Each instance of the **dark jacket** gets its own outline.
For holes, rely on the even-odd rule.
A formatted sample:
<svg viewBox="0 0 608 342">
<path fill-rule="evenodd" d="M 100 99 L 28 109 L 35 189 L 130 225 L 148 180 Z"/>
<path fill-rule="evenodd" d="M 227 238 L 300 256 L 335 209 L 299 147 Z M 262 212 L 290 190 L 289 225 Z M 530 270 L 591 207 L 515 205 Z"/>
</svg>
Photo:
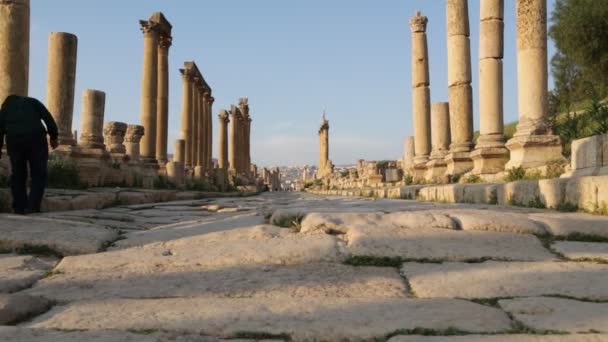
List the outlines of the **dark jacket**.
<svg viewBox="0 0 608 342">
<path fill-rule="evenodd" d="M 2 148 L 5 134 L 8 141 L 33 139 L 44 136 L 48 134 L 50 138 L 56 140 L 58 137 L 58 128 L 52 116 L 43 104 L 34 98 L 10 95 L 5 100 L 0 109 L 0 149 Z"/>
</svg>

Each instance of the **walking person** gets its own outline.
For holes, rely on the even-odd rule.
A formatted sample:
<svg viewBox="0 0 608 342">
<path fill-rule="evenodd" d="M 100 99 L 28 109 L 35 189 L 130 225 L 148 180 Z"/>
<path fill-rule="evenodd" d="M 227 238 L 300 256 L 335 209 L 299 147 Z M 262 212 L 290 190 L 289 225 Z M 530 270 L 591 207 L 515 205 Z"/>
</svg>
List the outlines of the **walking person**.
<svg viewBox="0 0 608 342">
<path fill-rule="evenodd" d="M 43 196 L 47 179 L 48 155 L 47 133 L 50 138 L 50 145 L 54 150 L 58 145 L 58 128 L 52 116 L 43 104 L 35 98 L 11 95 L 6 98 L 0 109 L 0 159 L 2 155 L 2 147 L 6 136 L 7 151 L 10 159 L 11 171 L 10 183 L 13 200 L 13 209 L 16 214 L 39 213 Z M 31 179 L 31 186 L 29 196 L 27 192 L 28 168 Z"/>
</svg>

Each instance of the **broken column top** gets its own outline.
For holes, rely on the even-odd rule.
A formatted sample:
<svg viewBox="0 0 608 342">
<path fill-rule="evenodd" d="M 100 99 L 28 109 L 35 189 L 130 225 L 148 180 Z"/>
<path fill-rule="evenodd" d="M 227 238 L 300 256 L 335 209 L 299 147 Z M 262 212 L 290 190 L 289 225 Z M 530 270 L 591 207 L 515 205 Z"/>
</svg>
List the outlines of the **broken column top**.
<svg viewBox="0 0 608 342">
<path fill-rule="evenodd" d="M 138 143 L 145 133 L 145 131 L 144 126 L 131 124 L 127 126 L 127 127 L 125 139 L 127 142 L 136 142 Z"/>
<path fill-rule="evenodd" d="M 425 33 L 428 21 L 427 17 L 422 15 L 420 11 L 417 11 L 416 15 L 411 18 L 410 21 L 410 26 L 413 34 L 414 33 Z"/>
</svg>

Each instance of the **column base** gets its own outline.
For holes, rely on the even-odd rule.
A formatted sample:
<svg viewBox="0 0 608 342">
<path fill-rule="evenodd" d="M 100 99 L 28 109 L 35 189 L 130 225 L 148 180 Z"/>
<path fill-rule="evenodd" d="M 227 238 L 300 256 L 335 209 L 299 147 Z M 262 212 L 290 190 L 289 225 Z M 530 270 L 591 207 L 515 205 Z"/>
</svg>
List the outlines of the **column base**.
<svg viewBox="0 0 608 342">
<path fill-rule="evenodd" d="M 506 171 L 513 168 L 521 167 L 525 169 L 541 167 L 552 161 L 564 160 L 560 138 L 554 135 L 530 135 L 528 136 L 516 136 L 508 141 L 506 145 L 510 152 L 510 160 L 505 166 Z"/>
<path fill-rule="evenodd" d="M 446 155 L 445 160 L 447 164 L 447 167 L 445 175 L 448 176 L 464 174 L 472 170 L 473 168 L 473 162 L 470 156 L 472 152 L 451 152 Z"/>
<path fill-rule="evenodd" d="M 185 184 L 185 172 L 184 168 L 183 163 L 179 162 L 168 162 L 165 166 L 168 179 L 178 188 L 183 188 Z"/>
<path fill-rule="evenodd" d="M 503 147 L 488 147 L 486 148 L 480 148 L 475 150 L 470 153 L 470 157 L 473 161 L 474 167 L 471 174 L 476 175 L 490 175 L 499 173 L 503 171 L 508 160 L 509 151 Z"/>
<path fill-rule="evenodd" d="M 447 162 L 443 159 L 433 159 L 426 164 L 427 169 L 425 175 L 425 180 L 434 183 L 446 183 L 445 175 L 447 168 Z"/>
<path fill-rule="evenodd" d="M 50 155 L 59 155 L 63 157 L 73 157 L 71 158 L 77 157 L 81 154 L 81 150 L 78 146 L 72 145 L 59 145 L 55 150 L 51 151 Z"/>
<path fill-rule="evenodd" d="M 200 179 L 204 178 L 205 174 L 205 171 L 203 167 L 201 166 L 198 166 L 194 167 L 194 178 L 199 179 Z"/>
<path fill-rule="evenodd" d="M 421 183 L 425 181 L 426 179 L 427 165 L 428 161 L 426 162 L 420 163 L 416 163 L 412 166 L 411 171 L 411 175 L 413 178 L 413 182 L 416 183 Z"/>
</svg>

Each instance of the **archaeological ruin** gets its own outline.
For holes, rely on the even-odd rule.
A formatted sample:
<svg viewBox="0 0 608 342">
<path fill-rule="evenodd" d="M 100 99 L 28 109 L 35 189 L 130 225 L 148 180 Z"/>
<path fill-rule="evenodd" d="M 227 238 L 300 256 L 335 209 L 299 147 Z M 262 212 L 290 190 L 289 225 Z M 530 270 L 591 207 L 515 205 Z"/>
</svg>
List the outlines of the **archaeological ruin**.
<svg viewBox="0 0 608 342">
<path fill-rule="evenodd" d="M 160 11 L 134 25 L 135 3 L 114 0 L 61 7 L 57 1 L 0 0 L 0 103 L 10 94 L 25 95 L 46 89 L 45 103 L 58 126 L 57 142 L 48 113 L 43 113 L 52 136 L 47 185 L 41 210 L 10 213 L 14 182 L 9 165 L 19 168 L 28 162 L 12 149 L 10 165 L 5 148 L 0 159 L 0 342 L 187 342 L 254 341 L 505 342 L 608 342 L 608 107 L 604 101 L 606 131 L 564 141 L 548 106 L 547 0 L 456 0 L 304 2 L 282 6 L 260 6 L 260 2 L 234 1 L 165 4 L 174 24 Z M 307 63 L 322 45 L 310 26 L 326 39 L 334 26 L 340 40 L 349 41 L 365 62 L 392 54 L 370 46 L 371 41 L 397 46 L 405 42 L 376 34 L 373 29 L 396 29 L 412 44 L 392 55 L 399 64 L 411 56 L 411 76 L 389 69 L 402 84 L 398 94 L 412 96 L 411 104 L 398 96 L 411 113 L 401 113 L 413 130 L 411 135 L 389 137 L 387 125 L 407 131 L 386 116 L 374 97 L 356 97 L 356 86 L 367 96 L 387 92 L 386 82 L 353 81 L 356 72 L 377 70 L 354 62 L 340 87 L 348 101 L 332 113 L 332 138 L 325 110 L 318 126 L 314 91 L 322 92 L 336 80 L 316 69 L 331 53 L 311 62 L 320 83 L 301 82 L 308 66 L 294 63 L 294 52 Z M 116 87 L 128 93 L 127 102 L 139 96 L 134 123 L 112 116 L 113 89 L 97 89 L 99 78 L 77 83 L 92 54 L 78 54 L 91 35 L 55 32 L 48 35 L 46 86 L 30 68 L 30 45 L 46 41 L 47 27 L 30 22 L 30 8 L 40 15 L 54 6 L 60 21 L 73 16 L 107 37 L 108 16 L 126 23 L 144 49 L 133 54 L 143 73 L 135 86 Z M 290 67 L 280 76 L 297 80 L 290 99 L 271 85 L 287 86 L 269 68 L 281 69 L 275 60 Z M 344 133 L 355 119 L 381 126 L 380 139 L 365 125 L 361 135 Z M 301 121 L 278 122 L 297 106 L 307 108 Z M 505 125 L 506 104 L 517 105 L 519 122 Z M 400 153 L 397 160 L 365 160 L 367 154 Z M 14 109 L 0 111 L 2 135 L 7 117 L 18 122 Z M 478 45 L 478 80 L 473 75 L 472 46 Z M 303 164 L 267 166 L 273 161 L 293 157 Z M 344 54 L 339 61 L 356 58 L 334 40 L 329 42 Z M 101 31 L 90 18 L 75 12 L 79 5 L 104 26 Z M 553 4 L 597 4 L 601 1 L 557 0 Z M 508 98 L 509 85 L 517 83 L 518 102 Z M 357 160 L 343 166 L 345 151 L 356 153 Z M 430 82 L 436 70 L 443 74 L 448 82 Z M 125 56 L 95 41 L 104 53 Z M 502 64 L 516 57 L 517 72 Z M 280 47 L 276 52 L 261 44 L 265 39 Z M 445 47 L 444 56 L 435 52 L 434 45 Z M 437 32 L 448 44 L 437 44 Z M 252 100 L 237 95 L 248 90 Z M 409 8 L 408 13 L 394 11 L 390 8 Z M 276 36 L 263 33 L 261 23 Z M 190 39 L 178 39 L 190 30 Z M 238 93 L 227 97 L 226 88 Z"/>
</svg>

